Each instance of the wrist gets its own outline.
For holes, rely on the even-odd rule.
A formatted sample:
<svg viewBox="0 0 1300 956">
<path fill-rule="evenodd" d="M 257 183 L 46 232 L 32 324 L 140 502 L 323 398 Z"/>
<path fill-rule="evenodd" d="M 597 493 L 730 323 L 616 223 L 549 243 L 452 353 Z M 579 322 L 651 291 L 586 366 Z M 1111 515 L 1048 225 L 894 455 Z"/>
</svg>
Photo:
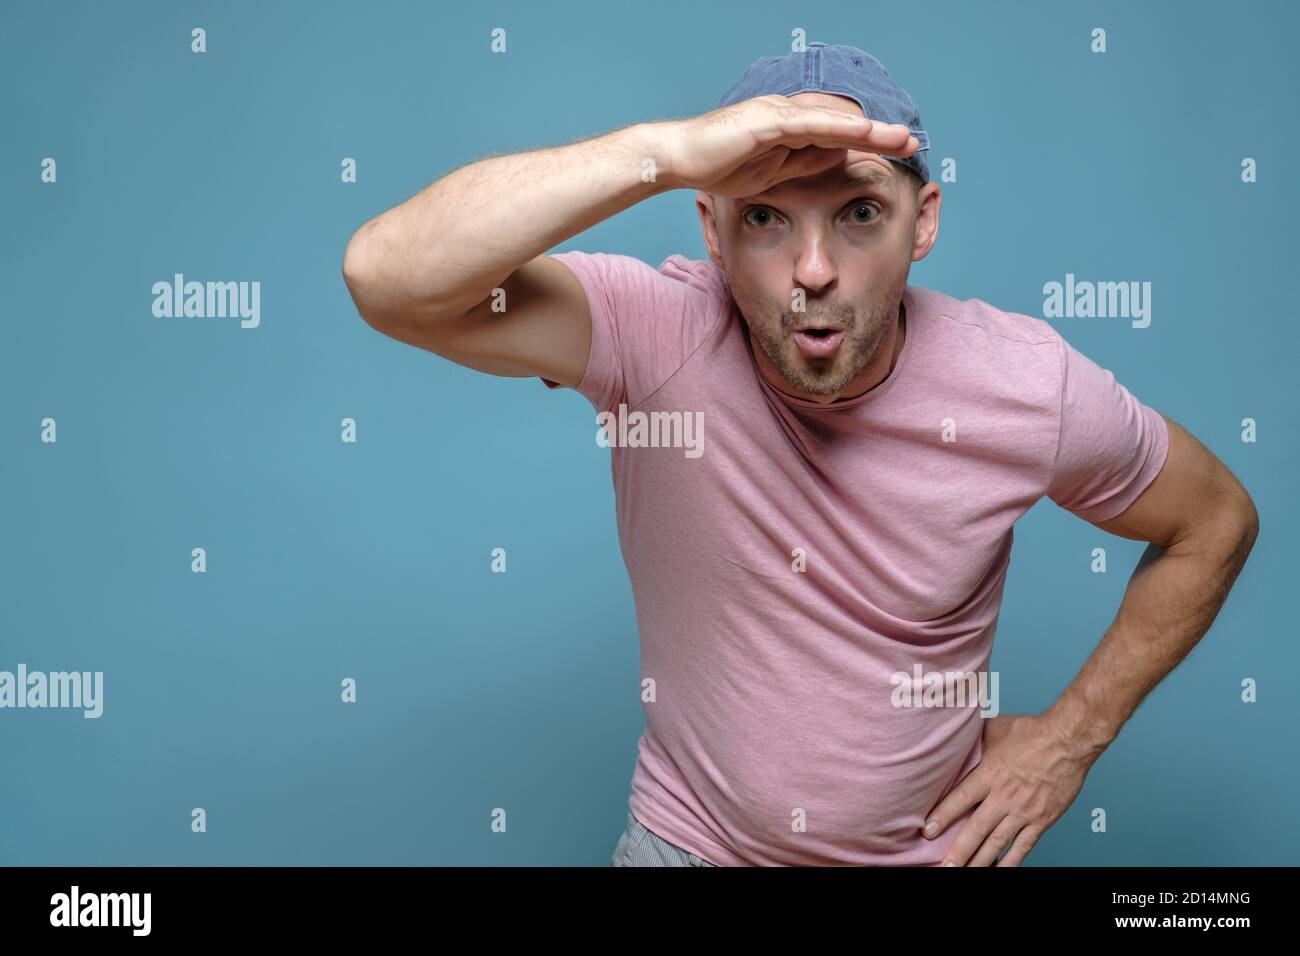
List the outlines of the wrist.
<svg viewBox="0 0 1300 956">
<path fill-rule="evenodd" d="M 624 136 L 624 146 L 635 165 L 636 172 L 644 186 L 647 197 L 684 187 L 673 175 L 671 143 L 671 122 L 647 122 L 636 124 L 618 132 Z"/>
<path fill-rule="evenodd" d="M 1119 726 L 1107 719 L 1094 707 L 1089 706 L 1087 702 L 1067 691 L 1042 715 L 1065 750 L 1074 757 L 1089 764 L 1096 760 L 1118 734 Z"/>
</svg>

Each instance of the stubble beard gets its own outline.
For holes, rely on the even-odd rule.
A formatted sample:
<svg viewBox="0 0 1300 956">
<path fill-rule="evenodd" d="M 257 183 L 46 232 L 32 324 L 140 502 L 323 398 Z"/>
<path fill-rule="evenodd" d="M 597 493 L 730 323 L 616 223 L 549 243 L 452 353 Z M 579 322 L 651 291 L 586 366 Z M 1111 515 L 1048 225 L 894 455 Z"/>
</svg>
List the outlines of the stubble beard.
<svg viewBox="0 0 1300 956">
<path fill-rule="evenodd" d="M 897 321 L 899 308 L 898 299 L 870 302 L 860 310 L 850 305 L 811 303 L 807 313 L 780 312 L 761 305 L 749 307 L 738 297 L 737 302 L 752 339 L 757 342 L 780 375 L 793 389 L 812 395 L 830 395 L 844 390 L 870 363 L 891 324 Z M 834 355 L 826 359 L 806 357 L 794 340 L 794 329 L 812 323 L 844 330 L 844 337 Z"/>
</svg>

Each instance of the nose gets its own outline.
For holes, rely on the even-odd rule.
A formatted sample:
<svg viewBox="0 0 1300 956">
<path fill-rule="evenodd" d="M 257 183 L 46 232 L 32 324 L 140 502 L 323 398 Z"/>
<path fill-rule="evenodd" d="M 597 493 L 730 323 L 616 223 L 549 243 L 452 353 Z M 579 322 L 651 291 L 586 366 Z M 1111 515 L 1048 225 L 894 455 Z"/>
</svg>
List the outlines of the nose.
<svg viewBox="0 0 1300 956">
<path fill-rule="evenodd" d="M 835 280 L 836 274 L 828 249 L 828 244 L 824 236 L 814 230 L 806 235 L 797 252 L 793 277 L 795 284 L 813 294 L 818 294 Z"/>
</svg>

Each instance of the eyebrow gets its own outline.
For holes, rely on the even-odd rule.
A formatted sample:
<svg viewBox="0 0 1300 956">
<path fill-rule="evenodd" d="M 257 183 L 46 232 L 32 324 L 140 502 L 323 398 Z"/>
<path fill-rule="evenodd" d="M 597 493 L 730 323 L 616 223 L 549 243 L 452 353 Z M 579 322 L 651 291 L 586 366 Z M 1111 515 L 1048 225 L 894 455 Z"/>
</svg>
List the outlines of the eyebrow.
<svg viewBox="0 0 1300 956">
<path fill-rule="evenodd" d="M 841 193 L 865 187 L 879 187 L 886 190 L 892 190 L 893 180 L 893 172 L 873 163 L 870 163 L 844 175 L 828 190 L 835 193 Z M 751 197 L 735 200 L 737 204 L 771 201 L 771 189 Z M 779 189 L 785 183 L 781 183 L 772 189 Z"/>
<path fill-rule="evenodd" d="M 875 163 L 859 167 L 855 172 L 850 173 L 843 178 L 839 187 L 845 189 L 865 185 L 885 185 L 893 183 L 894 177 L 892 170 L 883 168 Z"/>
</svg>

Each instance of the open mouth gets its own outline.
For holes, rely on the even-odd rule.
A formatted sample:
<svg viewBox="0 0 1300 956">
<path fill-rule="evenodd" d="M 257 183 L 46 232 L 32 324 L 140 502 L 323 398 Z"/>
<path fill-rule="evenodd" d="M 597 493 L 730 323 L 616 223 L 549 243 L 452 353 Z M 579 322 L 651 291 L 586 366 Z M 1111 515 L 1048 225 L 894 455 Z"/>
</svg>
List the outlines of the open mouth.
<svg viewBox="0 0 1300 956">
<path fill-rule="evenodd" d="M 844 332 L 829 328 L 809 328 L 795 332 L 794 337 L 797 345 L 804 354 L 811 358 L 826 358 L 831 356 L 839 346 Z"/>
</svg>

